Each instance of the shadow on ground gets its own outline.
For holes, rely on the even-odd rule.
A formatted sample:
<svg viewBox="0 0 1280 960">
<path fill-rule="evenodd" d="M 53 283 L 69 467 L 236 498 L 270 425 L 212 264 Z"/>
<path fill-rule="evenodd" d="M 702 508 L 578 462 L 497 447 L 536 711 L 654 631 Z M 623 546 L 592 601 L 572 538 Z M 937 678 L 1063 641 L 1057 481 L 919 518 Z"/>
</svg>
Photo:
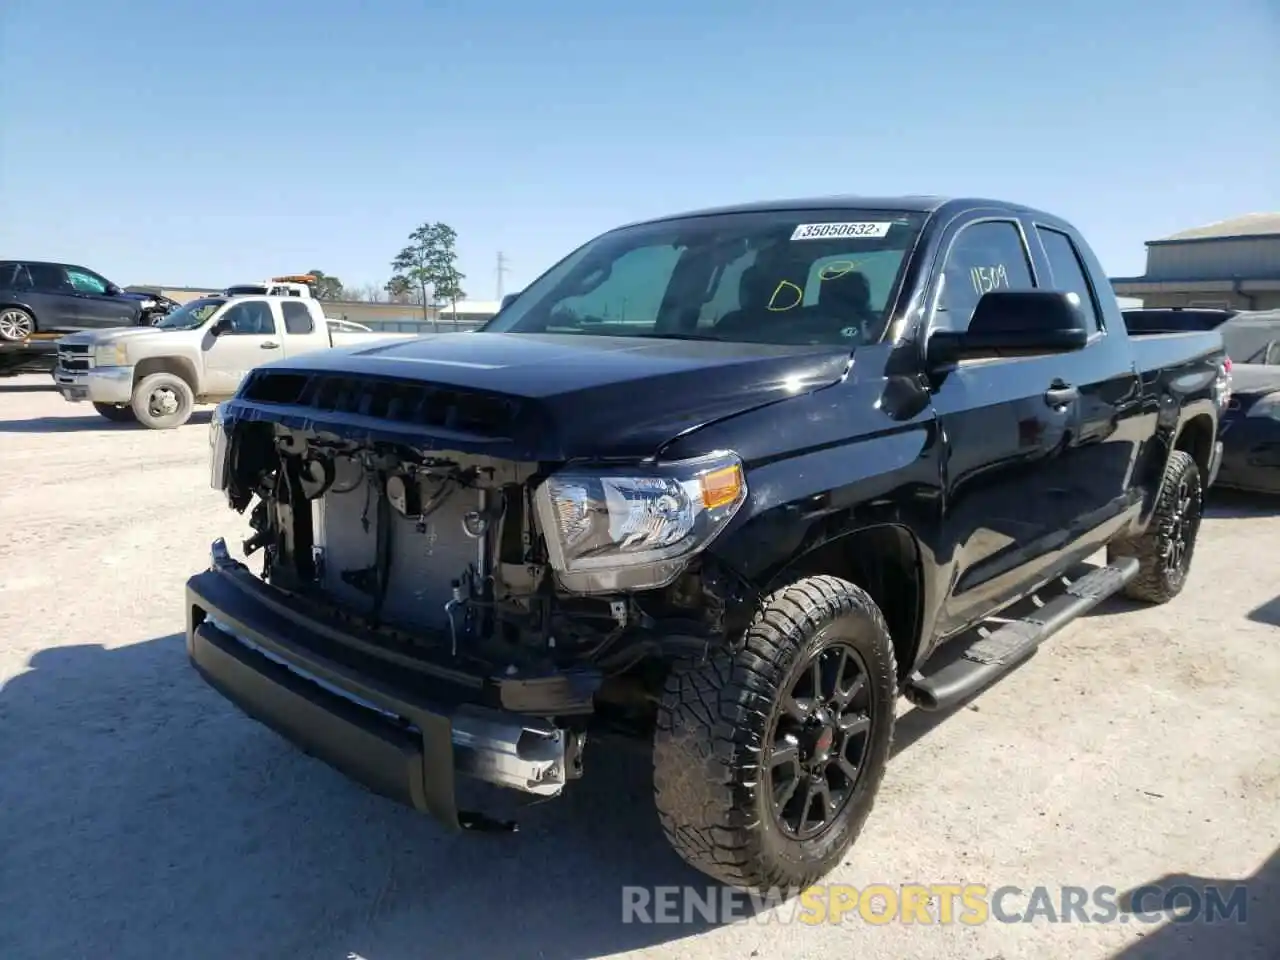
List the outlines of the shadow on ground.
<svg viewBox="0 0 1280 960">
<path fill-rule="evenodd" d="M 45 383 L 7 383 L 0 379 L 0 394 L 9 393 L 19 393 L 56 392 L 56 387 L 52 381 Z"/>
<path fill-rule="evenodd" d="M 49 648 L 34 655 L 27 671 L 0 688 L 0 850 L 0 884 L 6 903 L 0 937 L 2 957 L 320 957 L 342 960 L 350 953 L 376 960 L 499 956 L 575 960 L 609 955 L 698 934 L 707 924 L 622 924 L 623 886 L 709 885 L 671 852 L 655 820 L 646 758 L 625 752 L 587 753 L 588 777 L 556 801 L 521 810 L 518 834 L 449 834 L 427 818 L 370 795 L 234 710 L 201 682 L 187 662 L 180 635 L 108 650 L 94 645 Z"/>
<path fill-rule="evenodd" d="M 1280 955 L 1280 915 L 1274 907 L 1280 900 L 1280 852 L 1279 848 L 1253 875 L 1241 878 L 1207 878 L 1181 874 L 1169 875 L 1153 880 L 1147 885 L 1163 892 L 1146 892 L 1140 887 L 1122 894 L 1121 904 L 1125 912 L 1143 919 L 1142 911 L 1151 911 L 1166 907 L 1176 916 L 1183 909 L 1182 918 L 1173 920 L 1113 956 L 1112 960 L 1203 960 L 1208 957 L 1223 960 L 1273 960 Z M 1216 897 L 1218 905 L 1216 916 L 1209 916 L 1209 904 Z M 1170 903 L 1161 902 L 1167 895 Z"/>
<path fill-rule="evenodd" d="M 1251 493 L 1216 487 L 1210 490 L 1206 498 L 1205 517 L 1212 519 L 1240 519 L 1272 517 L 1280 513 L 1280 496 L 1257 493 Z"/>
<path fill-rule="evenodd" d="M 15 420 L 0 420 L 0 433 L 51 433 L 97 431 L 127 431 L 148 429 L 135 422 L 118 423 L 107 420 L 96 414 L 85 416 L 59 417 L 43 417 Z M 208 425 L 212 415 L 212 410 L 201 410 L 193 413 L 185 427 L 196 425 Z"/>
</svg>

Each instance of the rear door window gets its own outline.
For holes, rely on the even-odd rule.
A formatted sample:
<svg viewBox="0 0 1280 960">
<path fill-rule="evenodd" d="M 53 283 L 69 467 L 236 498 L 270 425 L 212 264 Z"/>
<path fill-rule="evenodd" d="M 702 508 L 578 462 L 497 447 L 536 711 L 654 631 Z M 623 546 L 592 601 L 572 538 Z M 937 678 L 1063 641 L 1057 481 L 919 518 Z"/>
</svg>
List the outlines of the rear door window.
<svg viewBox="0 0 1280 960">
<path fill-rule="evenodd" d="M 41 292 L 66 294 L 75 292 L 63 268 L 57 265 L 44 263 L 28 263 L 27 270 L 33 289 Z"/>
<path fill-rule="evenodd" d="M 1037 226 L 1036 231 L 1044 248 L 1052 273 L 1052 289 L 1075 294 L 1078 299 L 1078 305 L 1087 322 L 1089 331 L 1094 333 L 1099 329 L 1098 312 L 1095 296 L 1075 245 L 1069 236 L 1057 230 Z"/>
</svg>

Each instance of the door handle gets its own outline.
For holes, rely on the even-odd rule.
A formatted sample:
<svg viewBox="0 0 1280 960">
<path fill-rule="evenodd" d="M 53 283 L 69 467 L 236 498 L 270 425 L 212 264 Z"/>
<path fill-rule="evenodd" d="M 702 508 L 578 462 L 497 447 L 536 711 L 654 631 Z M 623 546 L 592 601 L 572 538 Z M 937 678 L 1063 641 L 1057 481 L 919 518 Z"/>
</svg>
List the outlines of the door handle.
<svg viewBox="0 0 1280 960">
<path fill-rule="evenodd" d="M 1046 403 L 1051 407 L 1057 408 L 1064 407 L 1079 398 L 1079 388 L 1060 381 L 1056 381 L 1046 390 L 1043 396 Z"/>
<path fill-rule="evenodd" d="M 266 350 L 277 349 L 279 345 L 277 343 L 268 341 L 261 344 L 259 348 Z"/>
</svg>

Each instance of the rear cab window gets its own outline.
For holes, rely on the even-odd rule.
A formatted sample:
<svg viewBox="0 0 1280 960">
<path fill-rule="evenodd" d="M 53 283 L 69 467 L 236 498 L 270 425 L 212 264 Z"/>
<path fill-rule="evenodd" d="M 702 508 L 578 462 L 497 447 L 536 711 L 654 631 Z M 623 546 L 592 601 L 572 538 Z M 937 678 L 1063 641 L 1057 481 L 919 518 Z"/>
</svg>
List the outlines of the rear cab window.
<svg viewBox="0 0 1280 960">
<path fill-rule="evenodd" d="M 616 230 L 592 240 L 531 285 L 485 329 L 489 331 L 710 339 L 746 343 L 856 346 L 877 341 L 884 332 L 905 265 L 927 215 L 918 211 L 838 209 L 754 211 L 675 218 Z"/>
<path fill-rule="evenodd" d="M 1074 294 L 1077 299 L 1077 305 L 1084 316 L 1091 334 L 1100 331 L 1099 314 L 1096 294 L 1090 283 L 1079 252 L 1069 235 L 1053 228 L 1037 225 L 1035 229 L 1047 257 L 1052 274 L 1052 289 Z"/>
<path fill-rule="evenodd" d="M 311 312 L 305 303 L 292 301 L 284 301 L 280 305 L 287 334 L 302 335 L 313 333 L 315 329 L 314 322 Z"/>
</svg>

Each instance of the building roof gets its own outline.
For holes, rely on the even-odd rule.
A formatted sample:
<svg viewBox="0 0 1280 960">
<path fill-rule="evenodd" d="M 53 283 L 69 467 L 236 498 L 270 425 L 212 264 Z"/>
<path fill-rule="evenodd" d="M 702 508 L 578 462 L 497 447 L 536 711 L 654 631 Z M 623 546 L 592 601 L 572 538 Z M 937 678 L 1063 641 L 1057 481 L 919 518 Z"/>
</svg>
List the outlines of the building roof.
<svg viewBox="0 0 1280 960">
<path fill-rule="evenodd" d="M 1154 244 L 1204 240 L 1270 236 L 1280 236 L 1280 212 L 1247 214 L 1179 232 L 1149 243 Z"/>
</svg>

